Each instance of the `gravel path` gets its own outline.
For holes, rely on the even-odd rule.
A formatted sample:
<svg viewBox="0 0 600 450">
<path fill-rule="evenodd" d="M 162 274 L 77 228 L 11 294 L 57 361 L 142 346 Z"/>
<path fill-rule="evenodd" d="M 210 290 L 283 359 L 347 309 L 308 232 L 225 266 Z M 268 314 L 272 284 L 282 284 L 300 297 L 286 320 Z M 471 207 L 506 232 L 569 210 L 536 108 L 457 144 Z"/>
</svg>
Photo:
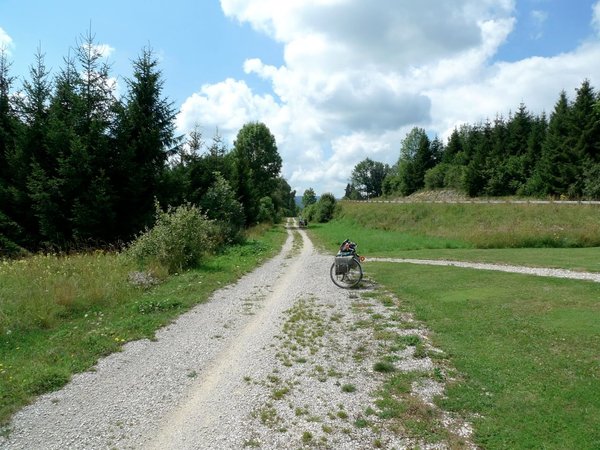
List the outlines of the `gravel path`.
<svg viewBox="0 0 600 450">
<path fill-rule="evenodd" d="M 475 448 L 470 442 L 470 424 L 435 407 L 431 398 L 443 394 L 443 385 L 432 374 L 446 374 L 448 361 L 417 354 L 413 345 L 391 349 L 391 343 L 400 336 L 419 340 L 429 352 L 440 352 L 429 344 L 428 332 L 409 315 L 390 307 L 398 302 L 366 282 L 360 290 L 340 290 L 328 279 L 332 256 L 317 253 L 304 231 L 289 227 L 288 238 L 280 254 L 234 284 L 217 291 L 208 303 L 199 305 L 157 333 L 155 341 L 143 340 L 127 343 L 121 351 L 101 360 L 91 371 L 75 375 L 70 383 L 59 391 L 44 395 L 14 416 L 8 437 L 0 437 L 0 449 L 234 449 L 251 448 L 276 449 L 317 448 L 348 449 L 385 448 Z M 409 394 L 429 416 L 436 418 L 430 428 L 443 427 L 442 440 L 431 444 L 406 436 L 397 420 L 382 418 L 376 392 L 389 375 L 374 370 L 374 364 L 392 353 L 395 373 L 412 374 Z"/>
<path fill-rule="evenodd" d="M 199 305 L 157 333 L 155 341 L 142 340 L 126 344 L 122 351 L 103 359 L 90 371 L 74 376 L 71 382 L 59 391 L 44 395 L 14 416 L 8 437 L 0 437 L 0 449 L 232 449 L 253 448 L 274 449 L 309 448 L 355 449 L 376 448 L 475 448 L 470 442 L 470 424 L 435 407 L 431 398 L 443 394 L 443 385 L 430 374 L 447 372 L 439 359 L 416 354 L 414 345 L 390 351 L 389 335 L 419 339 L 430 352 L 440 352 L 429 344 L 427 330 L 409 316 L 389 307 L 395 300 L 376 290 L 367 281 L 362 289 L 349 291 L 336 288 L 328 278 L 332 257 L 317 253 L 304 231 L 288 228 L 288 238 L 280 254 L 239 281 L 216 292 L 208 303 Z M 397 422 L 380 417 L 376 392 L 388 376 L 373 370 L 375 362 L 392 352 L 396 373 L 415 374 L 409 395 L 437 419 L 430 427 L 444 427 L 446 439 L 433 444 L 405 437 Z M 423 264 L 439 264 L 600 281 L 600 274 L 445 261 L 370 258 L 370 260 Z"/>
<path fill-rule="evenodd" d="M 586 280 L 596 282 L 600 282 L 600 273 L 575 271 L 570 270 L 546 268 L 537 268 L 500 264 L 478 263 L 444 260 L 401 259 L 397 258 L 368 258 L 369 261 L 404 263 L 428 265 L 457 266 L 456 267 L 470 268 L 482 270 L 488 270 L 518 273 L 548 277 L 567 278 L 581 280 Z"/>
</svg>

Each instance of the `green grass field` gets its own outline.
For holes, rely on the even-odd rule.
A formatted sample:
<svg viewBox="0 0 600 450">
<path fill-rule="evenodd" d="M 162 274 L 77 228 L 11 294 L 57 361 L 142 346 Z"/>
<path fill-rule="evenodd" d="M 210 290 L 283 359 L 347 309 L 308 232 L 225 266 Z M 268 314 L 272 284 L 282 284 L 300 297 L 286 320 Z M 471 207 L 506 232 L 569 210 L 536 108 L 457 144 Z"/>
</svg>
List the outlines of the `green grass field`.
<svg viewBox="0 0 600 450">
<path fill-rule="evenodd" d="M 132 269 L 127 261 L 115 254 L 97 253 L 64 257 L 38 255 L 24 260 L 0 262 L 0 380 L 0 423 L 6 423 L 12 413 L 29 402 L 37 395 L 60 388 L 69 380 L 72 374 L 90 369 L 100 357 L 119 350 L 125 342 L 142 338 L 153 338 L 155 331 L 198 303 L 205 302 L 215 290 L 234 281 L 260 263 L 278 252 L 287 235 L 282 226 L 250 236 L 246 244 L 231 248 L 223 254 L 208 258 L 201 267 L 163 279 L 161 283 L 151 289 L 143 289 L 128 283 L 128 275 Z"/>
<path fill-rule="evenodd" d="M 458 268 L 391 263 L 375 263 L 367 261 L 364 265 L 366 275 L 399 298 L 401 309 L 411 312 L 431 330 L 434 345 L 445 352 L 450 366 L 456 370 L 455 379 L 448 381 L 445 398 L 436 401 L 447 410 L 458 412 L 474 424 L 476 444 L 487 449 L 599 449 L 600 442 L 600 287 L 598 283 Z M 357 241 L 361 255 L 406 258 L 438 258 L 600 271 L 600 249 L 594 246 L 600 239 L 598 207 L 545 205 L 528 210 L 531 205 L 455 205 L 395 205 L 343 204 L 341 217 L 325 225 L 311 225 L 311 235 L 321 248 L 334 254 L 339 242 L 346 238 Z M 492 248 L 481 242 L 483 235 L 494 236 Z M 547 239 L 558 230 L 559 240 Z"/>
</svg>

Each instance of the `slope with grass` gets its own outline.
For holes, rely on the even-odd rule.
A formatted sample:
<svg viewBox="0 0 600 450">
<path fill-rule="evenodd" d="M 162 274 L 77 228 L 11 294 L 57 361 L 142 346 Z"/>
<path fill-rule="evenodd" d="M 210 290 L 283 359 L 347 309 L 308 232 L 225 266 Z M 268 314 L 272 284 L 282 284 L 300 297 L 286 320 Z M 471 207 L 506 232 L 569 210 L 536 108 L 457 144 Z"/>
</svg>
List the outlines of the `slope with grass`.
<svg viewBox="0 0 600 450">
<path fill-rule="evenodd" d="M 413 314 L 431 330 L 433 344 L 446 353 L 456 372 L 449 371 L 450 381 L 444 395 L 435 399 L 438 405 L 472 418 L 475 443 L 485 449 L 566 448 L 589 449 L 600 448 L 600 396 L 597 387 L 600 376 L 600 285 L 595 282 L 477 270 L 452 266 L 430 266 L 369 261 L 364 266 L 368 278 L 381 284 L 399 298 L 403 310 Z M 361 255 L 396 258 L 421 258 L 500 263 L 536 267 L 547 267 L 600 272 L 600 205 L 421 204 L 343 204 L 341 215 L 329 224 L 314 226 L 311 232 L 320 245 L 333 251 L 342 239 L 350 238 L 358 242 Z"/>
</svg>

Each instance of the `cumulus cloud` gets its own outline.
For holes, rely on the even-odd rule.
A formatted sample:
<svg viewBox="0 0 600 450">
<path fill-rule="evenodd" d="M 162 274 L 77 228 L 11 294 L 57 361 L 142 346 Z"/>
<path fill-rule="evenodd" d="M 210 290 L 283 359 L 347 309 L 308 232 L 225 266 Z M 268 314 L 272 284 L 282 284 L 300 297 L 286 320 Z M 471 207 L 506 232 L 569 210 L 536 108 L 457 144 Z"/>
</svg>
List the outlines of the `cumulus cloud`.
<svg viewBox="0 0 600 450">
<path fill-rule="evenodd" d="M 281 118 L 285 116 L 285 106 L 277 104 L 271 95 L 258 96 L 254 94 L 244 81 L 238 81 L 230 78 L 220 83 L 202 86 L 201 90 L 186 99 L 181 108 L 177 120 L 177 127 L 182 130 L 191 130 L 195 124 L 200 124 L 201 128 L 211 128 L 208 132 L 214 132 L 214 127 L 218 127 L 222 136 L 232 141 L 236 132 L 247 122 L 260 119 L 265 122 L 269 122 L 272 126 L 277 126 Z"/>
<path fill-rule="evenodd" d="M 538 10 L 533 10 L 530 14 L 532 22 L 531 39 L 541 39 L 543 35 L 544 24 L 548 18 L 548 14 L 546 11 Z"/>
<path fill-rule="evenodd" d="M 0 50 L 4 50 L 8 52 L 13 45 L 13 41 L 11 37 L 7 34 L 5 30 L 0 27 Z"/>
<path fill-rule="evenodd" d="M 598 36 L 600 36 L 600 1 L 599 1 L 593 5 L 592 10 L 592 24 Z"/>
<path fill-rule="evenodd" d="M 244 66 L 247 77 L 260 77 L 272 86 L 273 95 L 255 95 L 245 81 L 231 80 L 204 86 L 184 103 L 177 123 L 182 130 L 190 129 L 193 123 L 216 126 L 232 136 L 248 120 L 264 121 L 274 134 L 284 161 L 284 175 L 299 192 L 313 186 L 317 192 L 331 191 L 340 196 L 354 164 L 367 157 L 391 164 L 398 159 L 401 140 L 413 126 L 423 127 L 430 133 L 445 137 L 460 123 L 471 123 L 516 109 L 522 101 L 533 112 L 549 112 L 561 89 L 573 89 L 600 70 L 599 42 L 591 41 L 568 53 L 549 58 L 532 58 L 512 63 L 493 61 L 515 26 L 515 0 L 458 0 L 453 2 L 388 0 L 373 2 L 352 0 L 221 0 L 222 11 L 231 19 L 249 24 L 284 45 L 284 64 L 279 67 L 268 65 L 250 55 Z M 600 5 L 599 1 L 593 8 L 592 22 L 600 35 Z M 531 16 L 542 27 L 546 16 L 538 11 Z"/>
</svg>

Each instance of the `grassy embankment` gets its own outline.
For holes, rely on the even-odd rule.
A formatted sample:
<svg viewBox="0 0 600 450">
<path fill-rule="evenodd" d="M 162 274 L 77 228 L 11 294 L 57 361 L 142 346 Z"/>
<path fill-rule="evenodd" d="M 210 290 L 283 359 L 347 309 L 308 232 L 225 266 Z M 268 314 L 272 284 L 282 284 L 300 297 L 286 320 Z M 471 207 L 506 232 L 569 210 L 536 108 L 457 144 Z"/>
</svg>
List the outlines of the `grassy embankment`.
<svg viewBox="0 0 600 450">
<path fill-rule="evenodd" d="M 86 370 L 93 366 L 99 357 L 118 351 L 125 342 L 142 338 L 152 339 L 156 330 L 196 304 L 205 302 L 216 289 L 233 281 L 279 251 L 286 235 L 281 226 L 270 230 L 256 230 L 248 236 L 247 244 L 231 248 L 223 254 L 207 258 L 201 267 L 163 279 L 158 285 L 148 288 L 135 287 L 128 280 L 128 276 L 135 268 L 120 255 L 99 252 L 63 257 L 40 255 L 17 261 L 0 261 L 0 423 L 6 423 L 11 414 L 38 395 L 62 387 L 72 374 Z"/>
<path fill-rule="evenodd" d="M 456 411 L 469 418 L 475 426 L 475 442 L 485 449 L 553 448 L 597 449 L 600 444 L 600 283 L 467 269 L 391 263 L 370 263 L 364 265 L 367 276 L 382 284 L 399 299 L 398 309 L 410 311 L 432 331 L 433 343 L 448 356 L 448 380 L 446 398 L 436 401 L 448 410 Z M 348 237 L 358 242 L 360 251 L 368 256 L 390 256 L 484 261 L 600 271 L 600 207 L 579 205 L 462 205 L 416 204 L 405 205 L 344 204 L 340 218 L 326 225 L 311 225 L 313 235 L 320 245 L 334 253 L 338 242 Z M 399 403 L 404 399 L 391 391 Z"/>
</svg>

